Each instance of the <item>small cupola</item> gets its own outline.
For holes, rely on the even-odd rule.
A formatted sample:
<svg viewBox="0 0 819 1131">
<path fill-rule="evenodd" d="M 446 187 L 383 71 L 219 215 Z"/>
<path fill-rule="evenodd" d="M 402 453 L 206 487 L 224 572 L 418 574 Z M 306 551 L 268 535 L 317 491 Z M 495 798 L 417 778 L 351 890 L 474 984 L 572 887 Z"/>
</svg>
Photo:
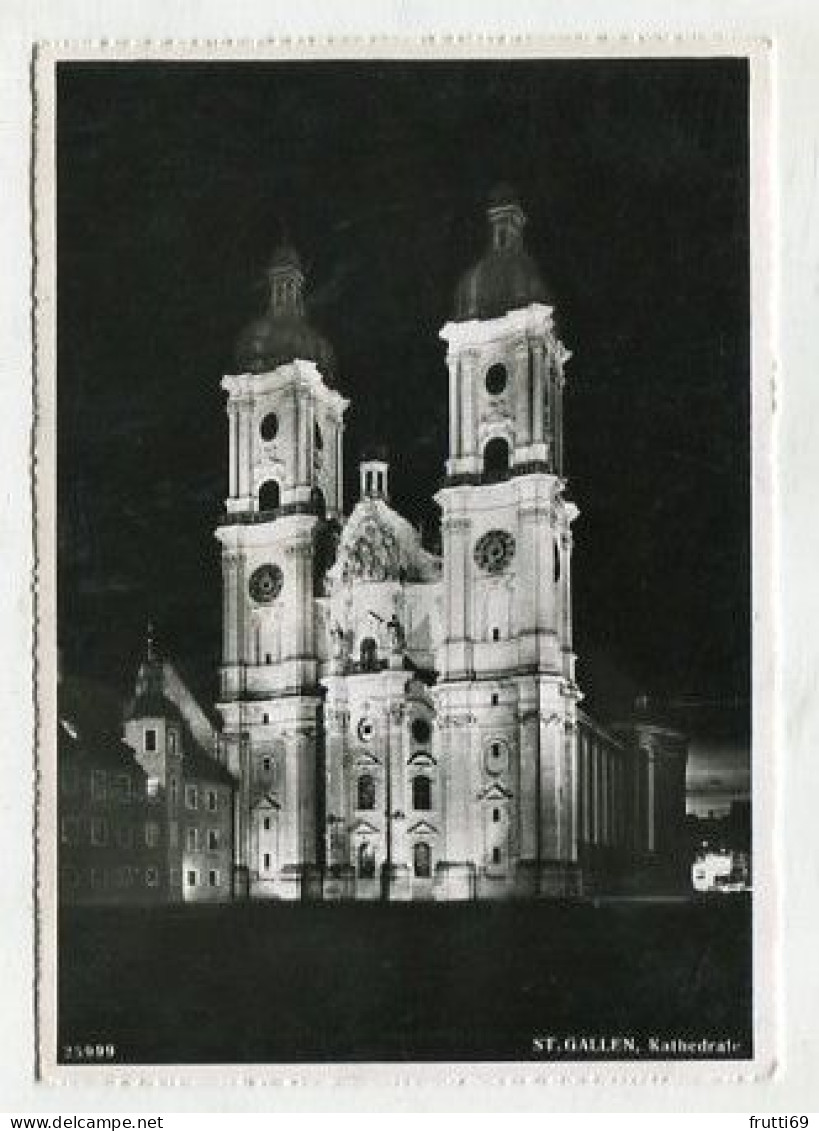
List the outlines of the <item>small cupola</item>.
<svg viewBox="0 0 819 1131">
<path fill-rule="evenodd" d="M 379 498 L 389 503 L 389 484 L 388 480 L 389 466 L 386 449 L 379 445 L 367 451 L 360 462 L 360 496 L 362 500 L 366 499 Z"/>
</svg>

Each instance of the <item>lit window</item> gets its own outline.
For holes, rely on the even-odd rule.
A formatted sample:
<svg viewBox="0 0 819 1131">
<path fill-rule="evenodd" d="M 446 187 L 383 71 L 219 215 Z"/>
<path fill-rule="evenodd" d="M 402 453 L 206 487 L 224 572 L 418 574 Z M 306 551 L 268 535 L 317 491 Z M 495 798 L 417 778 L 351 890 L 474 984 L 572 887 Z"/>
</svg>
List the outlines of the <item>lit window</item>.
<svg viewBox="0 0 819 1131">
<path fill-rule="evenodd" d="M 416 810 L 427 810 L 431 809 L 431 782 L 430 778 L 424 775 L 420 775 L 413 778 L 412 787 L 413 808 Z"/>
<path fill-rule="evenodd" d="M 371 810 L 375 808 L 375 783 L 372 775 L 363 775 L 358 779 L 357 790 L 357 806 L 359 810 Z"/>
<path fill-rule="evenodd" d="M 158 870 L 155 868 L 148 868 L 145 873 L 145 878 L 146 886 L 153 887 L 158 886 L 159 878 Z"/>
<path fill-rule="evenodd" d="M 431 853 L 430 846 L 424 842 L 419 842 L 414 845 L 413 854 L 413 861 L 414 873 L 417 877 L 424 878 L 430 877 L 431 873 Z"/>
<path fill-rule="evenodd" d="M 208 793 L 208 810 L 212 812 L 216 811 L 218 807 L 218 795 L 216 791 L 210 790 Z"/>
<path fill-rule="evenodd" d="M 150 821 L 145 824 L 144 832 L 145 834 L 145 843 L 147 847 L 154 848 L 158 846 L 160 838 L 160 830 L 159 826 L 156 822 Z"/>
<path fill-rule="evenodd" d="M 216 851 L 219 847 L 219 837 L 218 830 L 210 829 L 208 831 L 208 851 Z"/>
<path fill-rule="evenodd" d="M 219 874 L 218 870 L 211 869 L 208 874 L 209 878 L 209 887 L 219 887 Z"/>
<path fill-rule="evenodd" d="M 363 879 L 373 879 L 375 876 L 376 867 L 374 850 L 370 844 L 366 842 L 362 842 L 359 846 L 357 856 L 359 877 Z"/>
<path fill-rule="evenodd" d="M 148 797 L 156 797 L 159 792 L 160 783 L 158 778 L 154 777 L 148 777 L 146 780 L 146 793 Z"/>
<path fill-rule="evenodd" d="M 196 851 L 199 845 L 198 828 L 194 826 L 187 829 L 187 847 L 189 851 Z"/>
<path fill-rule="evenodd" d="M 190 887 L 196 886 L 197 880 L 197 872 L 194 870 L 188 870 L 186 874 L 187 885 Z"/>
<path fill-rule="evenodd" d="M 187 808 L 195 810 L 198 806 L 198 793 L 196 785 L 188 785 L 185 790 L 185 799 Z"/>
<path fill-rule="evenodd" d="M 157 731 L 153 728 L 146 728 L 144 732 L 144 752 L 156 752 L 157 748 Z"/>
</svg>

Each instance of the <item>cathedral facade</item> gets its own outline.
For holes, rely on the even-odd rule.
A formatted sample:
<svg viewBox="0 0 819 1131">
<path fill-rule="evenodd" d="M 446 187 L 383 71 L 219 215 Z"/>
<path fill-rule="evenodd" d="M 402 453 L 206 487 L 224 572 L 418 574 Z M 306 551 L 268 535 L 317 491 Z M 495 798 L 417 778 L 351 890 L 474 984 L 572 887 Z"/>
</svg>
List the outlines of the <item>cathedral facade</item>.
<svg viewBox="0 0 819 1131">
<path fill-rule="evenodd" d="M 578 511 L 568 497 L 563 456 L 563 399 L 569 353 L 557 335 L 552 302 L 524 241 L 525 215 L 514 193 L 501 189 L 490 199 L 487 251 L 458 283 L 452 319 L 442 329 L 449 372 L 449 447 L 444 484 L 434 498 L 441 510 L 442 552 L 425 547 L 417 530 L 392 507 L 387 454 L 375 449 L 360 462 L 358 500 L 347 515 L 343 501 L 344 415 L 349 403 L 337 388 L 333 350 L 306 320 L 303 270 L 293 248 L 281 247 L 270 264 L 270 307 L 238 339 L 237 373 L 224 377 L 229 431 L 229 492 L 218 530 L 223 566 L 223 659 L 220 678 L 221 756 L 237 782 L 234 826 L 235 892 L 261 898 L 458 899 L 579 894 L 607 861 L 650 857 L 684 814 L 685 746 L 679 735 L 646 727 L 642 738 L 605 731 L 580 711 L 572 639 L 571 528 Z"/>
</svg>

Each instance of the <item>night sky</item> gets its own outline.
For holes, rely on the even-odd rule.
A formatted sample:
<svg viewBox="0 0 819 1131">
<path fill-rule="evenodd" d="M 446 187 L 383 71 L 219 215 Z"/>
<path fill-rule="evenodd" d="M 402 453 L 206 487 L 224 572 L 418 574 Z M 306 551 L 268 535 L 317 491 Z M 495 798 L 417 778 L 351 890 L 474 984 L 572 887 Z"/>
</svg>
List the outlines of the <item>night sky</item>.
<svg viewBox="0 0 819 1131">
<path fill-rule="evenodd" d="M 568 492 L 582 512 L 574 527 L 574 614 L 579 677 L 589 705 L 604 717 L 623 711 L 639 690 L 671 702 L 674 717 L 723 749 L 747 747 L 750 656 L 749 312 L 747 66 L 742 60 L 280 64 L 60 64 L 58 79 L 59 632 L 64 670 L 123 689 L 133 677 L 147 619 L 203 695 L 211 695 L 219 648 L 220 570 L 213 529 L 226 492 L 227 430 L 220 376 L 231 370 L 235 336 L 266 304 L 264 268 L 283 232 L 299 248 L 307 268 L 311 320 L 331 339 L 339 359 L 339 387 L 351 400 L 346 439 L 347 510 L 354 503 L 358 453 L 370 440 L 384 441 L 391 450 L 393 501 L 433 539 L 437 509 L 431 500 L 446 458 L 447 373 L 438 330 L 450 316 L 456 280 L 485 248 L 487 191 L 499 180 L 515 184 L 528 215 L 527 242 L 555 299 L 561 335 L 570 351 L 565 434 Z"/>
</svg>

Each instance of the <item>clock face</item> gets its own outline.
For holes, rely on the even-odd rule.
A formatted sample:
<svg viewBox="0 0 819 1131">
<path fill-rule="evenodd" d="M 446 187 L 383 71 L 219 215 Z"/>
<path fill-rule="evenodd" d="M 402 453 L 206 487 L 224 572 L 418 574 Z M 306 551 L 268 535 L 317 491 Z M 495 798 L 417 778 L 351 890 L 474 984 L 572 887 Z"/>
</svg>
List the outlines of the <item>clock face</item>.
<svg viewBox="0 0 819 1131">
<path fill-rule="evenodd" d="M 251 598 L 258 604 L 268 604 L 273 602 L 280 593 L 283 582 L 283 575 L 280 567 L 275 564 L 264 564 L 256 569 L 251 576 L 249 582 L 249 590 Z"/>
<path fill-rule="evenodd" d="M 474 559 L 479 568 L 489 573 L 499 573 L 508 566 L 514 556 L 515 550 L 515 541 L 513 536 L 507 532 L 499 530 L 491 530 L 482 535 L 476 544 L 474 552 Z"/>
</svg>

